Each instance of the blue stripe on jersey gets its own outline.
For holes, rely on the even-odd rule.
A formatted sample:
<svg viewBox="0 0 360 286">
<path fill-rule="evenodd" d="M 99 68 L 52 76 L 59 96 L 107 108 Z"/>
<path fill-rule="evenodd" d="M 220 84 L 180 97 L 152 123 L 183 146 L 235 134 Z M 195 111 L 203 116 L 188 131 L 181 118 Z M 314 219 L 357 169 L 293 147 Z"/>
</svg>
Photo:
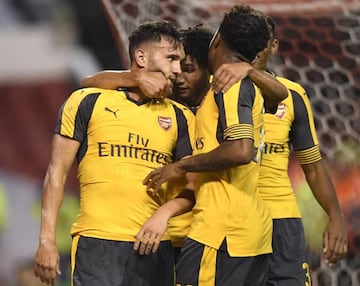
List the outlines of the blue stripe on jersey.
<svg viewBox="0 0 360 286">
<path fill-rule="evenodd" d="M 290 90 L 292 96 L 295 114 L 295 117 L 291 129 L 289 136 L 290 141 L 293 146 L 295 151 L 307 149 L 313 147 L 315 143 L 312 136 L 308 114 L 306 106 L 301 96 L 294 90 Z M 296 138 L 296 140 L 292 140 L 292 138 Z"/>
<path fill-rule="evenodd" d="M 191 155 L 193 150 L 192 149 L 189 132 L 187 121 L 185 115 L 184 115 L 182 110 L 175 105 L 173 105 L 175 112 L 177 121 L 178 133 L 178 140 L 176 141 L 176 145 L 173 154 L 175 155 L 174 156 L 173 160 L 176 161 L 182 158 L 187 155 Z"/>
<path fill-rule="evenodd" d="M 95 94 L 90 94 L 83 98 L 80 104 L 75 117 L 75 125 L 73 138 L 81 142 L 81 144 L 76 156 L 77 162 L 78 164 L 85 155 L 88 145 L 87 132 L 88 128 L 88 124 L 94 108 L 96 102 L 98 98 L 101 93 L 93 93 Z"/>
</svg>

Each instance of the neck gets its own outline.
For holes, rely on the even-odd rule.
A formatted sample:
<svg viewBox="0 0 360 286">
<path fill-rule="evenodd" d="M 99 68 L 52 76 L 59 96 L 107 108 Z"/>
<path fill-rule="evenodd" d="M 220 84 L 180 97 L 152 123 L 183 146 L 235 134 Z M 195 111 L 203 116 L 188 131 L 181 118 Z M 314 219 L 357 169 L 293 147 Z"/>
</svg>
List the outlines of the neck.
<svg viewBox="0 0 360 286">
<path fill-rule="evenodd" d="M 221 65 L 231 63 L 241 62 L 241 60 L 232 52 L 228 50 L 228 51 L 223 53 L 219 56 L 216 57 L 216 60 L 213 67 L 214 67 L 212 71 L 214 73 Z"/>
<path fill-rule="evenodd" d="M 195 105 L 195 106 L 199 106 L 202 101 L 206 95 L 209 90 L 211 86 L 210 87 L 210 83 L 209 83 L 205 86 L 204 87 L 204 88 L 202 92 L 200 94 L 196 99 L 197 101 Z"/>
<path fill-rule="evenodd" d="M 137 88 L 129 88 L 128 93 L 130 98 L 134 99 L 135 101 L 139 101 L 143 100 L 147 98 L 140 90 L 140 89 L 136 87 Z"/>
</svg>

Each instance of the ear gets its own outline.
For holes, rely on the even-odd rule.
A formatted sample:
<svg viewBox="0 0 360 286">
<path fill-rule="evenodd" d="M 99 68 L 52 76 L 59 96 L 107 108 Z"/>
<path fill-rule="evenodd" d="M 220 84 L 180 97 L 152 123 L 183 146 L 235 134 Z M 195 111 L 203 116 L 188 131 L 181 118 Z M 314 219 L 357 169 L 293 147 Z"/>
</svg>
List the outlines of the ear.
<svg viewBox="0 0 360 286">
<path fill-rule="evenodd" d="M 274 38 L 272 41 L 270 49 L 271 49 L 270 51 L 271 55 L 273 55 L 277 54 L 279 46 L 279 42 L 278 39 Z"/>
<path fill-rule="evenodd" d="M 144 50 L 139 48 L 139 49 L 136 50 L 134 54 L 134 58 L 136 63 L 138 67 L 143 68 L 145 67 L 146 63 L 146 54 Z"/>
</svg>

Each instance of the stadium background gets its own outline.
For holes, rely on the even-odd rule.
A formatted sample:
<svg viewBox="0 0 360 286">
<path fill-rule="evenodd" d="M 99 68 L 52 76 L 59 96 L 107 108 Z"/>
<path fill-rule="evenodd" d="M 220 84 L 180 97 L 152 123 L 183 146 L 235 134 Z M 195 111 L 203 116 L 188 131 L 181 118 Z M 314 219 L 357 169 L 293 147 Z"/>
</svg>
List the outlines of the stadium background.
<svg viewBox="0 0 360 286">
<path fill-rule="evenodd" d="M 70 92 L 79 87 L 80 79 L 102 69 L 128 68 L 127 35 L 138 24 L 145 20 L 161 18 L 173 21 L 182 28 L 203 22 L 215 28 L 219 22 L 223 13 L 235 3 L 247 3 L 260 10 L 273 16 L 277 24 L 277 36 L 280 40 L 280 54 L 272 60 L 271 66 L 277 73 L 301 83 L 307 89 L 313 108 L 320 144 L 336 187 L 340 203 L 346 217 L 350 250 L 346 259 L 332 268 L 327 267 L 321 259 L 321 246 L 322 232 L 326 223 L 326 217 L 315 201 L 307 185 L 300 167 L 295 160 L 291 159 L 289 171 L 303 213 L 314 286 L 360 286 L 360 89 L 360 1 L 342 0 L 294 1 L 276 0 L 272 1 L 188 0 L 92 0 L 83 1 L 77 0 L 0 0 L 0 270 L 0 285 L 12 286 L 41 285 L 32 277 L 32 259 L 37 246 L 39 224 L 41 185 L 49 157 L 51 138 L 55 123 L 58 109 Z M 78 191 L 74 167 L 68 180 L 64 202 L 60 217 L 58 242 L 62 256 L 63 275 L 59 280 L 59 285 L 68 285 L 68 252 L 70 245 L 69 228 L 76 215 L 78 204 Z"/>
</svg>

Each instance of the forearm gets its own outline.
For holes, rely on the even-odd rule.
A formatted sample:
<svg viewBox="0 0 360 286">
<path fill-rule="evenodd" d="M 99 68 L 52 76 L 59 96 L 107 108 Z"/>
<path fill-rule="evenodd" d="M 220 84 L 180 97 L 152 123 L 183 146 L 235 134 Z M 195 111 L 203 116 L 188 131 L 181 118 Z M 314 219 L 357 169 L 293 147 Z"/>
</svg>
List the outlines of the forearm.
<svg viewBox="0 0 360 286">
<path fill-rule="evenodd" d="M 250 162 L 253 156 L 253 139 L 239 139 L 241 140 L 227 141 L 223 142 L 220 146 L 209 152 L 208 153 L 200 154 L 186 158 L 177 162 L 179 169 L 183 172 L 207 172 L 220 171 L 228 169 L 234 167 L 246 164 Z"/>
<path fill-rule="evenodd" d="M 273 76 L 266 72 L 255 68 L 253 68 L 248 72 L 248 77 L 259 87 L 262 92 L 265 102 L 268 108 L 273 108 L 288 96 L 288 92 L 286 87 Z"/>
<path fill-rule="evenodd" d="M 341 211 L 334 186 L 322 160 L 318 161 L 318 162 L 306 165 L 302 165 L 307 181 L 311 189 L 314 196 L 320 205 L 330 218 L 331 217 L 342 215 Z"/>
<path fill-rule="evenodd" d="M 48 171 L 44 181 L 44 186 L 42 202 L 41 213 L 41 221 L 40 234 L 39 238 L 40 242 L 44 241 L 56 242 L 56 227 L 58 214 L 63 200 L 64 186 L 64 182 L 58 181 L 54 178 L 52 174 Z"/>
<path fill-rule="evenodd" d="M 81 81 L 81 87 L 95 87 L 107 89 L 117 89 L 120 87 L 139 87 L 138 75 L 138 71 L 131 71 L 127 70 L 121 71 L 109 70 L 105 70 L 92 75 L 85 78 Z"/>
<path fill-rule="evenodd" d="M 168 220 L 172 217 L 180 215 L 185 213 L 191 210 L 195 202 L 193 190 L 185 189 L 175 198 L 170 200 L 163 205 L 155 212 L 155 216 L 158 216 L 164 218 Z"/>
</svg>

